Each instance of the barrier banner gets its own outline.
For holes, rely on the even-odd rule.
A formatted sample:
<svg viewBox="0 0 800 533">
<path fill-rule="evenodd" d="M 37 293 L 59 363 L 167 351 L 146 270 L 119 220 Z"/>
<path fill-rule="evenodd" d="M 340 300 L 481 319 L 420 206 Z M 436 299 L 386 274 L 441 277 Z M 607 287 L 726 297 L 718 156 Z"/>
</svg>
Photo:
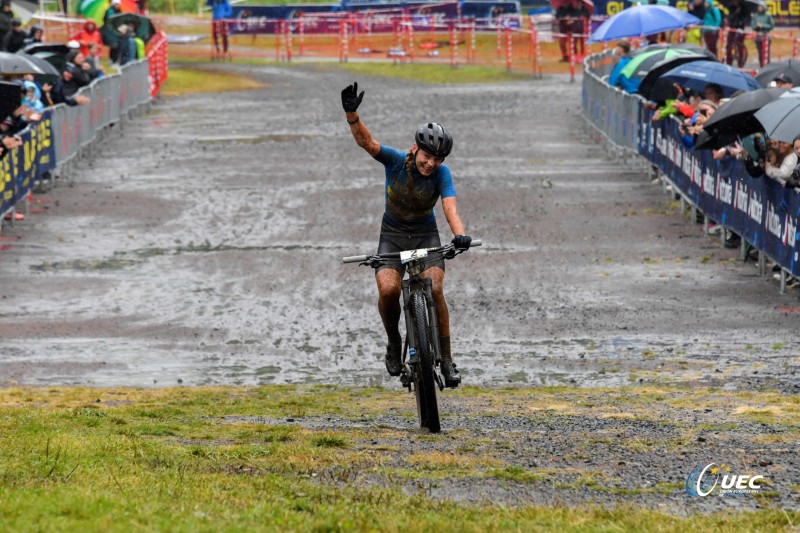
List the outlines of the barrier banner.
<svg viewBox="0 0 800 533">
<path fill-rule="evenodd" d="M 768 11 L 773 17 L 777 27 L 800 27 L 800 0 L 764 0 Z M 594 0 L 594 17 L 592 28 L 596 29 L 603 20 L 617 13 L 639 3 L 626 0 Z M 669 5 L 687 12 L 688 0 L 670 0 Z M 720 10 L 723 16 L 727 13 L 726 2 L 714 2 Z"/>
<path fill-rule="evenodd" d="M 41 121 L 29 126 L 19 134 L 23 142 L 20 148 L 13 150 L 0 161 L 0 214 L 6 213 L 19 201 L 23 200 L 35 183 L 46 172 L 52 171 L 56 167 L 55 149 L 51 135 L 52 110 L 48 109 L 43 112 Z"/>
<path fill-rule="evenodd" d="M 797 220 L 800 215 L 800 193 L 765 176 L 754 178 L 747 173 L 742 162 L 730 157 L 718 161 L 713 159 L 711 150 L 695 150 L 686 148 L 680 139 L 677 120 L 650 121 L 653 112 L 642 105 L 640 117 L 640 154 L 647 158 L 655 165 L 708 217 L 733 231 L 794 275 L 800 275 L 800 249 L 796 241 Z"/>
</svg>

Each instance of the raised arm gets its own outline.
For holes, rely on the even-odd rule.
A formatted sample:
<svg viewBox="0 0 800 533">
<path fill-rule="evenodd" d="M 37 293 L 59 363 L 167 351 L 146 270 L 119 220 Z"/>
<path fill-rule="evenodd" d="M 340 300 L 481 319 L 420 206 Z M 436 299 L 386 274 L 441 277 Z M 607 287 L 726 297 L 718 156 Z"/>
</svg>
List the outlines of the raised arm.
<svg viewBox="0 0 800 533">
<path fill-rule="evenodd" d="M 364 90 L 359 95 L 357 82 L 355 82 L 341 91 L 342 103 L 351 132 L 357 144 L 368 152 L 373 157 L 377 156 L 380 150 L 380 145 L 360 119 L 357 110 L 364 96 Z"/>
</svg>

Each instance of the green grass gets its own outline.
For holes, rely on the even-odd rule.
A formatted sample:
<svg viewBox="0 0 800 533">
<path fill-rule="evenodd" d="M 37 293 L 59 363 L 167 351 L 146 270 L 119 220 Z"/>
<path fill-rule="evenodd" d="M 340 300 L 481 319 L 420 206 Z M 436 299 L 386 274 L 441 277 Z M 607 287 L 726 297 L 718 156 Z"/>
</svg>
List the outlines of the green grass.
<svg viewBox="0 0 800 533">
<path fill-rule="evenodd" d="M 459 65 L 455 70 L 447 65 L 437 64 L 425 64 L 419 63 L 395 65 L 391 63 L 380 62 L 359 63 L 353 62 L 351 63 L 336 64 L 336 68 L 344 69 L 356 75 L 364 75 L 403 79 L 434 84 L 493 83 L 506 81 L 525 80 L 532 79 L 532 74 L 515 71 L 508 72 L 504 69 L 488 67 Z"/>
<path fill-rule="evenodd" d="M 680 518 L 635 505 L 602 508 L 587 504 L 563 506 L 460 504 L 430 497 L 429 492 L 455 478 L 480 483 L 531 485 L 548 493 L 563 487 L 621 495 L 678 493 L 680 484 L 666 483 L 645 489 L 607 484 L 613 474 L 580 469 L 576 464 L 564 469 L 524 468 L 513 464 L 520 433 L 498 433 L 476 439 L 472 431 L 455 427 L 444 412 L 445 434 L 432 436 L 414 429 L 370 423 L 375 417 L 388 414 L 405 419 L 414 415 L 413 397 L 395 390 L 317 386 L 271 386 L 267 387 L 144 389 L 40 388 L 0 389 L 0 521 L 2 531 L 124 531 L 143 530 L 198 531 L 515 531 L 687 531 L 701 521 L 707 531 L 775 531 L 800 522 L 800 515 L 769 508 L 752 513 L 727 512 L 708 516 Z M 447 394 L 462 407 L 459 416 L 491 416 L 497 413 L 535 413 L 535 417 L 601 416 L 648 405 L 647 414 L 657 420 L 672 419 L 676 413 L 687 414 L 704 405 L 751 405 L 753 411 L 769 405 L 773 417 L 794 417 L 800 404 L 792 396 L 775 393 L 730 393 L 662 388 L 574 389 L 557 387 L 529 388 L 480 389 L 467 387 Z M 687 403 L 687 408 L 654 403 L 654 398 Z M 597 436 L 585 434 L 587 445 Z M 752 413 L 740 408 L 740 418 Z M 334 417 L 345 424 L 329 424 Z"/>
<path fill-rule="evenodd" d="M 171 68 L 167 81 L 161 90 L 161 96 L 180 96 L 201 93 L 214 93 L 230 91 L 258 89 L 264 87 L 261 83 L 248 77 L 228 72 L 222 73 L 211 68 Z"/>
</svg>

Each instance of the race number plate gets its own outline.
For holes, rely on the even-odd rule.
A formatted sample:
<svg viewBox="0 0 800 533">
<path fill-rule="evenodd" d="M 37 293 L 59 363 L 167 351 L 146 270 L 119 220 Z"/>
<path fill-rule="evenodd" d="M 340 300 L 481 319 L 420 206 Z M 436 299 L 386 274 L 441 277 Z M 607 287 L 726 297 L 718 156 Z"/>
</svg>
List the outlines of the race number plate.
<svg viewBox="0 0 800 533">
<path fill-rule="evenodd" d="M 427 249 L 419 249 L 415 250 L 402 251 L 400 252 L 401 264 L 405 264 L 411 261 L 419 259 L 426 257 L 428 253 Z"/>
</svg>

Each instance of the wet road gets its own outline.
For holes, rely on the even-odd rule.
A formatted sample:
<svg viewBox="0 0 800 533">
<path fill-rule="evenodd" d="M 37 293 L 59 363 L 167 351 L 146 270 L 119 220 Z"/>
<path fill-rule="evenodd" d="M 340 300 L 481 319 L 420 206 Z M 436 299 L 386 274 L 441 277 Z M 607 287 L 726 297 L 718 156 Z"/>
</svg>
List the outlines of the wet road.
<svg viewBox="0 0 800 533">
<path fill-rule="evenodd" d="M 263 90 L 162 100 L 107 141 L 52 192 L 35 196 L 47 210 L 3 234 L 22 236 L 0 255 L 0 383 L 130 385 L 300 383 L 307 382 L 398 385 L 386 377 L 381 354 L 383 339 L 371 270 L 339 263 L 342 256 L 374 251 L 383 207 L 383 167 L 354 144 L 340 108 L 339 92 L 351 76 L 307 67 L 248 69 L 267 85 Z M 680 215 L 665 193 L 641 174 L 608 161 L 579 117 L 580 86 L 558 78 L 501 84 L 442 87 L 364 77 L 358 83 L 366 92 L 360 115 L 379 141 L 406 150 L 417 125 L 429 119 L 445 123 L 457 141 L 449 163 L 458 193 L 459 211 L 470 233 L 486 244 L 448 263 L 446 282 L 455 354 L 467 384 L 510 383 L 600 385 L 677 382 L 743 389 L 764 386 L 794 391 L 800 386 L 796 293 L 779 294 L 775 280 L 757 277 L 753 263 L 744 264 Z M 447 241 L 451 235 L 439 210 L 440 232 Z"/>
</svg>

